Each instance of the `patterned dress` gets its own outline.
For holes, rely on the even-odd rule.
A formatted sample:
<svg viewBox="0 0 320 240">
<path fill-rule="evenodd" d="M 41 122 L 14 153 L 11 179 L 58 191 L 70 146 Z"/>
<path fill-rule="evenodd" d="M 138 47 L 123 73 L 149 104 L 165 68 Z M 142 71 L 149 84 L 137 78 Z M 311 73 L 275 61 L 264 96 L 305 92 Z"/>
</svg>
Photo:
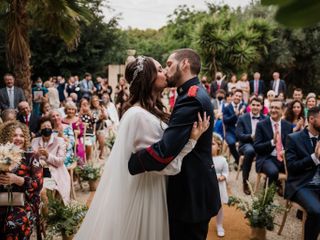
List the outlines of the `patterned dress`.
<svg viewBox="0 0 320 240">
<path fill-rule="evenodd" d="M 28 240 L 32 232 L 33 225 L 35 221 L 36 213 L 38 212 L 40 200 L 40 192 L 42 188 L 43 182 L 43 170 L 38 160 L 33 157 L 31 153 L 26 153 L 19 166 L 15 169 L 12 172 L 24 178 L 25 181 L 23 186 L 18 186 L 13 183 L 13 192 L 25 192 L 25 206 L 0 207 L 0 239 L 11 240 Z M 6 192 L 6 189 L 0 184 L 0 192 Z"/>
<path fill-rule="evenodd" d="M 63 131 L 63 136 L 69 141 L 66 141 L 67 145 L 66 151 L 66 155 L 64 163 L 66 167 L 69 167 L 73 162 L 72 157 L 73 159 L 74 153 L 75 138 L 74 133 L 72 127 L 69 125 L 65 125 Z M 53 130 L 53 133 L 55 133 L 57 137 L 58 136 L 58 132 L 57 130 Z"/>
</svg>

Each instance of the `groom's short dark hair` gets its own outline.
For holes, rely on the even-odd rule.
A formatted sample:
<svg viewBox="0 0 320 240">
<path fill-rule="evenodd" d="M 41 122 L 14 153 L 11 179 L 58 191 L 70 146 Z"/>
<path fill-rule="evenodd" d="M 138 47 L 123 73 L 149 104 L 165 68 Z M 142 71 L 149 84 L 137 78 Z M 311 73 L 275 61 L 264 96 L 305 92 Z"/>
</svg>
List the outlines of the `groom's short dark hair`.
<svg viewBox="0 0 320 240">
<path fill-rule="evenodd" d="M 193 49 L 185 48 L 183 49 L 179 49 L 174 51 L 173 54 L 175 54 L 174 57 L 176 60 L 180 62 L 181 61 L 184 59 L 188 59 L 190 66 L 191 73 L 194 74 L 198 75 L 200 73 L 201 65 L 201 61 L 200 57 Z"/>
</svg>

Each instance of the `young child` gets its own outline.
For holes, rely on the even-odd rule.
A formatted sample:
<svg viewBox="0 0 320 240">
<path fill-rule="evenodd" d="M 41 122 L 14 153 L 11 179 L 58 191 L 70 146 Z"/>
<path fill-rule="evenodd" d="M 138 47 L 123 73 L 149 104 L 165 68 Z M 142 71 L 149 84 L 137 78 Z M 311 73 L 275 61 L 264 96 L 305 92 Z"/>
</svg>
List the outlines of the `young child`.
<svg viewBox="0 0 320 240">
<path fill-rule="evenodd" d="M 229 172 L 228 164 L 226 160 L 226 158 L 221 155 L 222 151 L 223 141 L 221 137 L 217 134 L 213 132 L 212 143 L 212 157 L 216 172 L 219 185 L 220 196 L 222 204 L 224 204 L 228 203 L 228 198 L 226 182 Z M 223 237 L 225 234 L 223 226 L 223 208 L 222 206 L 216 218 L 217 229 L 217 233 L 218 237 Z"/>
</svg>

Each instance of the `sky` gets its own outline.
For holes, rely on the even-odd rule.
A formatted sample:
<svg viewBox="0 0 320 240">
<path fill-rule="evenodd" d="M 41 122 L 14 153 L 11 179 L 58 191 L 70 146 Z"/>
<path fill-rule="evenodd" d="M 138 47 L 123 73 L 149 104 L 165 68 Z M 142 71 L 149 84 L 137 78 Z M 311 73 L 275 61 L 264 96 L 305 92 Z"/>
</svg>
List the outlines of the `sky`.
<svg viewBox="0 0 320 240">
<path fill-rule="evenodd" d="M 205 0 L 109 0 L 107 4 L 113 9 L 113 11 L 107 10 L 109 9 L 104 9 L 104 13 L 106 17 L 106 20 L 121 13 L 121 20 L 119 21 L 120 27 L 125 29 L 129 27 L 143 29 L 151 28 L 158 29 L 165 25 L 168 19 L 167 16 L 173 13 L 174 9 L 181 5 L 185 4 L 189 6 L 189 7 L 194 6 L 198 10 L 207 10 Z M 252 0 L 225 0 L 222 2 L 229 5 L 232 7 L 244 6 L 250 3 Z M 220 3 L 223 1 L 217 1 L 212 1 L 216 3 Z"/>
</svg>

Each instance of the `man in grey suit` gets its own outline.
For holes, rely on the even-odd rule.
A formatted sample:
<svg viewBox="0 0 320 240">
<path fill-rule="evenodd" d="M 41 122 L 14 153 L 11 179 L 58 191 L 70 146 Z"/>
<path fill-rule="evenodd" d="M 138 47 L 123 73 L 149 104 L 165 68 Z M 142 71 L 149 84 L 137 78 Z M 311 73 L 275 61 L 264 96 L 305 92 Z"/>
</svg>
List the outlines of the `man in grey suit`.
<svg viewBox="0 0 320 240">
<path fill-rule="evenodd" d="M 6 109 L 16 109 L 18 105 L 21 101 L 25 101 L 25 97 L 22 89 L 18 87 L 14 86 L 14 76 L 8 73 L 4 75 L 4 80 L 6 87 L 0 89 L 0 107 L 1 111 L 2 111 Z"/>
<path fill-rule="evenodd" d="M 91 74 L 89 73 L 85 73 L 84 79 L 81 81 L 80 82 L 80 89 L 82 96 L 80 97 L 91 98 L 92 94 L 96 91 L 96 88 L 95 88 L 93 83 Z"/>
</svg>

